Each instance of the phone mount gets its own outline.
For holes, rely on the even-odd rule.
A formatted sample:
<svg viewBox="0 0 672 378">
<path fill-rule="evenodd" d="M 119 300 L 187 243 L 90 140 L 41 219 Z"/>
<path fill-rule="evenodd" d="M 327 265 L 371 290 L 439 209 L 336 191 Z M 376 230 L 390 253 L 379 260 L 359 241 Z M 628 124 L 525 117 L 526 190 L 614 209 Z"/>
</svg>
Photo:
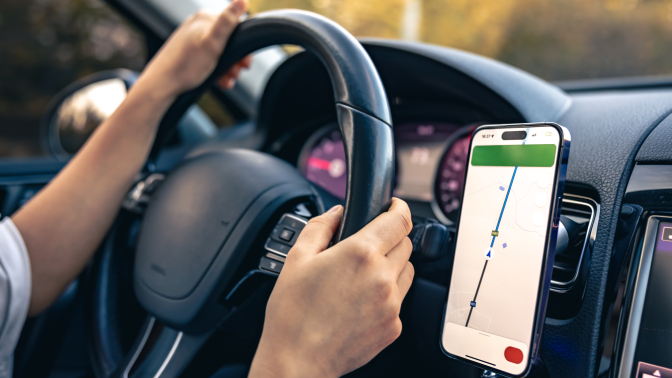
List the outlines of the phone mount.
<svg viewBox="0 0 672 378">
<path fill-rule="evenodd" d="M 547 368 L 541 359 L 536 359 L 533 363 L 532 369 L 527 377 L 532 378 L 551 378 Z M 505 378 L 505 376 L 496 373 L 488 370 L 484 370 L 481 375 L 481 378 Z"/>
<path fill-rule="evenodd" d="M 484 370 L 481 376 L 481 378 L 498 378 L 502 377 L 502 376 L 488 370 Z"/>
</svg>

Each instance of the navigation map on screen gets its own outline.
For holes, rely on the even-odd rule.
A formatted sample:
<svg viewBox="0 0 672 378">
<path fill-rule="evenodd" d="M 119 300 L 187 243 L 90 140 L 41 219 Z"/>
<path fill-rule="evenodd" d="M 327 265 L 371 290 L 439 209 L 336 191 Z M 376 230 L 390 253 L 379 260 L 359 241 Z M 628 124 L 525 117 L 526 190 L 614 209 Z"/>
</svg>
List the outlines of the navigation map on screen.
<svg viewBox="0 0 672 378">
<path fill-rule="evenodd" d="M 454 264 L 444 324 L 443 345 L 447 352 L 474 360 L 510 373 L 520 373 L 525 369 L 532 334 L 547 232 L 551 209 L 558 147 L 560 136 L 554 127 L 534 127 L 526 129 L 484 129 L 473 136 L 472 147 L 456 244 Z M 504 140 L 501 134 L 506 131 L 526 131 L 524 139 Z"/>
</svg>

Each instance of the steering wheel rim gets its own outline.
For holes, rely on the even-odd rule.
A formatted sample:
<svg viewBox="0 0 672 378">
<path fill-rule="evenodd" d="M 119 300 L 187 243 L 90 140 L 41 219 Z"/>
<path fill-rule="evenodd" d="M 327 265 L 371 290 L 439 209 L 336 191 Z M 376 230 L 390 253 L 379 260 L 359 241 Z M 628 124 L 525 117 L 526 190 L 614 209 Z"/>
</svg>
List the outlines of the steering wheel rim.
<svg viewBox="0 0 672 378">
<path fill-rule="evenodd" d="M 343 134 L 348 177 L 346 191 L 345 212 L 335 241 L 339 241 L 355 233 L 379 214 L 389 203 L 392 190 L 392 177 L 394 169 L 394 151 L 391 131 L 392 119 L 386 93 L 375 66 L 361 44 L 341 26 L 326 18 L 311 12 L 296 10 L 279 10 L 261 13 L 239 24 L 232 34 L 219 62 L 210 77 L 200 86 L 181 95 L 167 111 L 159 126 L 156 139 L 148 160 L 150 164 L 158 157 L 158 153 L 174 131 L 177 123 L 196 100 L 201 97 L 225 71 L 242 58 L 255 51 L 272 45 L 291 44 L 300 46 L 314 53 L 324 65 L 331 79 L 340 129 Z M 354 122 L 361 125 L 355 129 Z M 366 192 L 373 193 L 364 198 Z M 360 126 L 368 123 L 369 128 Z M 357 199 L 352 196 L 353 192 L 357 194 Z"/>
<path fill-rule="evenodd" d="M 339 241 L 355 233 L 384 210 L 390 203 L 394 165 L 394 147 L 391 127 L 392 121 L 385 91 L 374 65 L 360 43 L 340 26 L 324 17 L 305 11 L 283 10 L 262 13 L 241 23 L 232 34 L 225 50 L 214 72 L 201 86 L 181 95 L 169 109 L 160 124 L 155 143 L 150 153 L 147 167 L 151 167 L 161 149 L 186 111 L 213 83 L 223 72 L 249 53 L 268 46 L 280 44 L 295 44 L 315 53 L 326 67 L 332 82 L 339 125 L 344 138 L 347 172 L 347 184 L 344 215 L 335 239 Z M 111 334 L 119 333 L 118 322 L 113 321 L 106 307 L 117 308 L 104 301 L 115 297 L 108 294 L 114 287 L 110 284 L 111 276 L 105 274 L 118 259 L 110 258 L 115 249 L 112 242 L 104 242 L 102 253 L 97 256 L 90 293 L 91 303 L 90 328 L 94 369 L 99 376 L 127 376 L 156 324 L 155 318 L 148 317 L 130 353 L 120 360 L 120 343 Z M 192 334 L 175 329 L 168 328 L 160 334 L 157 343 L 135 375 L 150 373 L 155 376 L 177 376 L 207 338 L 208 333 Z M 145 308 L 152 312 L 152 306 L 139 291 L 136 277 L 136 295 Z M 107 240 L 114 240 L 115 235 L 109 234 Z M 169 324 L 179 328 L 180 324 L 173 323 Z"/>
</svg>

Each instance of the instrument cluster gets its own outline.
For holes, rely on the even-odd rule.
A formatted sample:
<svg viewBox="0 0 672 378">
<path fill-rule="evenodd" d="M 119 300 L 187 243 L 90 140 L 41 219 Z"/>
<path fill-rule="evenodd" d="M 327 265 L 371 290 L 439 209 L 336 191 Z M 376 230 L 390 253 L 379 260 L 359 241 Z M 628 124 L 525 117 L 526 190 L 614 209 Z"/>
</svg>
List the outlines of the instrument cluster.
<svg viewBox="0 0 672 378">
<path fill-rule="evenodd" d="M 430 203 L 436 218 L 445 223 L 455 222 L 460 207 L 470 138 L 476 126 L 465 126 L 442 122 L 415 122 L 394 125 L 395 154 L 396 158 L 395 171 L 394 196 L 407 200 Z M 330 124 L 316 131 L 306 142 L 302 149 L 298 163 L 299 170 L 310 181 L 340 199 L 345 199 L 346 183 L 346 166 L 343 140 L 337 124 Z"/>
</svg>

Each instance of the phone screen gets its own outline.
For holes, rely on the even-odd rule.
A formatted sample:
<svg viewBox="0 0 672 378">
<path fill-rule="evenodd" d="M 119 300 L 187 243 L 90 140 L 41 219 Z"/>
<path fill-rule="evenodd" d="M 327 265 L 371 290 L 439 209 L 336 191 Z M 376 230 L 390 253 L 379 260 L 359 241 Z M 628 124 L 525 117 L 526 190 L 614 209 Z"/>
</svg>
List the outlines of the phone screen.
<svg viewBox="0 0 672 378">
<path fill-rule="evenodd" d="M 558 157 L 561 135 L 556 128 L 549 126 L 524 128 L 487 128 L 477 131 L 472 137 L 470 155 L 457 234 L 453 269 L 443 328 L 442 343 L 444 351 L 490 368 L 515 375 L 523 374 L 527 368 L 533 335 L 542 271 L 547 253 L 546 248 L 551 219 Z"/>
</svg>

